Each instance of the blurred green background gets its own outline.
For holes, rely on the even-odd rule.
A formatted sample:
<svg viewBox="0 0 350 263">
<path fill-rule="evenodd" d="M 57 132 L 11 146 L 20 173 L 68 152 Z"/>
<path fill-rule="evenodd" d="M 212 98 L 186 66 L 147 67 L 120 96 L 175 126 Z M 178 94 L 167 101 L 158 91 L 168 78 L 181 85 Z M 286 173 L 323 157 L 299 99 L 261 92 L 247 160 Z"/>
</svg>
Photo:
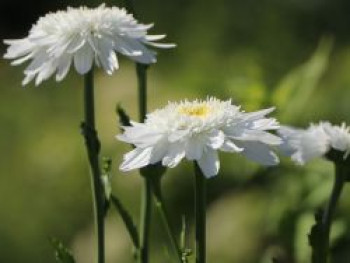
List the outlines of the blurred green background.
<svg viewBox="0 0 350 263">
<path fill-rule="evenodd" d="M 274 114 L 283 124 L 306 126 L 310 122 L 329 120 L 336 124 L 345 121 L 350 124 L 350 102 L 350 1 L 344 0 L 216 0 L 161 0 L 135 1 L 135 7 L 142 23 L 156 23 L 152 33 L 168 33 L 167 41 L 178 43 L 177 49 L 159 52 L 158 63 L 149 69 L 149 109 L 153 110 L 171 100 L 202 98 L 213 95 L 223 99 L 231 98 L 248 111 L 275 105 L 277 109 Z M 2 59 L 0 63 L 1 94 L 0 101 L 0 263 L 55 262 L 53 250 L 48 240 L 51 236 L 60 239 L 72 249 L 79 263 L 92 263 L 94 250 L 89 173 L 84 144 L 78 127 L 82 119 L 82 78 L 72 70 L 63 82 L 46 81 L 39 87 L 30 86 L 24 89 L 20 86 L 24 67 L 11 67 L 10 62 Z M 313 212 L 325 203 L 331 188 L 333 166 L 325 160 L 316 160 L 303 167 L 297 167 L 284 157 L 280 167 L 265 169 L 238 156 L 221 154 L 221 174 L 208 182 L 208 262 L 270 263 L 274 257 L 281 263 L 309 263 L 310 251 L 307 241 L 307 234 L 313 222 Z M 129 148 L 114 139 L 119 130 L 115 109 L 116 104 L 120 102 L 133 119 L 137 119 L 136 100 L 137 96 L 134 64 L 120 56 L 121 68 L 111 78 L 99 70 L 96 75 L 97 124 L 102 145 L 102 155 L 113 158 L 113 189 L 134 217 L 138 219 L 141 180 L 137 173 L 122 174 L 117 169 L 123 155 Z M 99 5 L 99 1 L 37 1 L 0 0 L 0 39 L 23 38 L 38 17 L 50 11 L 83 4 L 93 7 Z M 170 170 L 163 181 L 167 204 L 172 213 L 171 221 L 179 233 L 181 226 L 181 217 L 185 216 L 190 227 L 193 218 L 192 165 L 183 161 L 176 169 Z M 332 233 L 332 260 L 337 263 L 350 262 L 350 192 L 346 186 L 340 203 Z M 118 215 L 112 211 L 107 218 L 107 262 L 133 263 L 131 242 Z M 159 217 L 155 212 L 152 230 L 152 262 L 173 262 Z M 122 1 L 106 1 L 107 5 L 124 6 Z M 193 248 L 192 237 L 190 232 L 187 245 Z M 1 44 L 1 52 L 5 53 L 5 46 Z"/>
</svg>

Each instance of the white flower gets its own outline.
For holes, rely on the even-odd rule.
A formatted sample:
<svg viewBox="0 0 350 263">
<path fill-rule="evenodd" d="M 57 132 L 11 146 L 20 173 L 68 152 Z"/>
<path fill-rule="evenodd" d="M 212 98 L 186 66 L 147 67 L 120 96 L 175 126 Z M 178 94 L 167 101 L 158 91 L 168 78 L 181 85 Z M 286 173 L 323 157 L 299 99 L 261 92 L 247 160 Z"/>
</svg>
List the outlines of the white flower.
<svg viewBox="0 0 350 263">
<path fill-rule="evenodd" d="M 3 57 L 9 59 L 17 59 L 12 62 L 13 65 L 18 65 L 28 60 L 32 60 L 24 72 L 26 76 L 22 84 L 25 85 L 35 78 L 35 84 L 38 85 L 44 80 L 56 73 L 56 81 L 62 80 L 66 75 L 69 70 L 72 60 L 78 73 L 85 74 L 91 69 L 94 62 L 109 74 L 119 67 L 116 53 L 122 54 L 139 63 L 148 64 L 156 62 L 156 53 L 148 49 L 145 45 L 161 48 L 170 48 L 176 46 L 173 44 L 154 43 L 158 40 L 163 39 L 166 35 L 147 35 L 147 30 L 153 27 L 153 24 L 146 25 L 140 24 L 134 19 L 132 15 L 127 13 L 125 9 L 121 9 L 114 7 L 109 8 L 102 5 L 97 8 L 91 9 L 86 7 L 74 8 L 68 8 L 67 11 L 59 11 L 55 13 L 50 13 L 40 18 L 36 24 L 32 27 L 27 37 L 22 39 L 14 40 L 5 40 L 4 42 L 9 45 L 7 52 Z"/>
<path fill-rule="evenodd" d="M 281 150 L 286 154 L 291 156 L 292 160 L 298 164 L 303 165 L 308 161 L 317 157 L 321 157 L 323 156 L 332 149 L 345 152 L 344 155 L 344 159 L 346 159 L 350 151 L 350 137 L 349 128 L 344 123 L 340 126 L 332 125 L 328 122 L 321 122 L 318 124 L 312 124 L 305 130 L 282 126 L 278 132 L 283 139 L 283 143 L 281 146 Z"/>
<path fill-rule="evenodd" d="M 163 166 L 174 167 L 184 158 L 196 161 L 206 177 L 211 177 L 218 173 L 220 164 L 218 157 L 218 151 L 233 152 L 240 152 L 248 158 L 264 165 L 275 165 L 280 161 L 269 146 L 279 145 L 282 139 L 266 131 L 280 128 L 277 122 L 274 118 L 265 118 L 273 109 L 266 109 L 261 111 L 249 113 L 241 112 L 239 107 L 232 105 L 230 101 L 221 101 L 212 97 L 206 100 L 185 101 L 178 103 L 169 103 L 165 108 L 157 110 L 147 116 L 145 123 L 131 122 L 132 126 L 124 127 L 124 133 L 116 137 L 120 140 L 134 145 L 136 148 L 124 155 L 124 160 L 120 167 L 123 172 L 161 162 Z"/>
</svg>

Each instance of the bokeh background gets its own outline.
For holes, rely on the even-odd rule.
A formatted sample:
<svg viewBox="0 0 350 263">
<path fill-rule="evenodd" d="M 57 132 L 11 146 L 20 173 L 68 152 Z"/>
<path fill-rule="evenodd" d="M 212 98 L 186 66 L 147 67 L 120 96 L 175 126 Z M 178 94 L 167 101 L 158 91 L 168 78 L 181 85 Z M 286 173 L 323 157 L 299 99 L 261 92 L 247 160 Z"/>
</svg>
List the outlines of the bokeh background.
<svg viewBox="0 0 350 263">
<path fill-rule="evenodd" d="M 179 44 L 176 49 L 159 52 L 159 61 L 149 69 L 149 109 L 153 110 L 172 100 L 199 98 L 214 96 L 224 99 L 230 98 L 247 110 L 255 110 L 273 105 L 277 107 L 274 114 L 282 123 L 305 127 L 308 123 L 329 120 L 336 124 L 345 121 L 350 124 L 350 0 L 216 0 L 159 0 L 135 1 L 135 7 L 141 21 L 146 23 L 155 22 L 153 33 L 167 33 L 167 40 Z M 10 61 L 0 60 L 1 93 L 0 100 L 0 263 L 55 262 L 53 250 L 48 240 L 51 236 L 62 240 L 73 252 L 79 263 L 93 263 L 94 248 L 89 173 L 84 145 L 79 129 L 82 118 L 82 78 L 72 70 L 61 84 L 50 80 L 37 87 L 30 85 L 25 89 L 21 87 L 24 67 L 10 67 Z M 303 167 L 297 167 L 284 157 L 280 166 L 267 169 L 254 164 L 239 156 L 221 154 L 222 166 L 220 175 L 208 182 L 208 263 L 270 263 L 274 257 L 282 263 L 308 263 L 310 256 L 307 235 L 312 224 L 314 211 L 324 204 L 330 192 L 333 173 L 333 166 L 325 160 L 316 160 Z M 122 174 L 117 170 L 123 153 L 130 149 L 113 138 L 120 132 L 114 108 L 120 102 L 133 119 L 137 118 L 136 102 L 137 94 L 134 64 L 121 57 L 121 68 L 111 77 L 98 70 L 96 76 L 97 120 L 103 155 L 113 158 L 113 190 L 138 222 L 141 179 L 137 173 Z M 84 4 L 93 7 L 100 5 L 100 1 L 39 1 L 0 0 L 0 38 L 4 39 L 24 37 L 31 26 L 41 16 L 48 12 Z M 164 191 L 175 229 L 180 232 L 181 218 L 185 217 L 189 227 L 188 246 L 193 249 L 191 228 L 193 216 L 192 163 L 182 162 L 177 168 L 169 171 L 163 181 Z M 350 262 L 350 191 L 346 186 L 336 216 L 332 234 L 332 260 L 337 263 Z M 107 248 L 108 262 L 132 263 L 132 244 L 118 214 L 112 210 L 107 219 Z M 154 212 L 154 222 L 152 228 L 152 262 L 173 262 L 158 214 Z M 123 6 L 123 1 L 106 1 L 107 5 Z M 5 53 L 5 46 L 1 43 L 1 53 Z"/>
</svg>

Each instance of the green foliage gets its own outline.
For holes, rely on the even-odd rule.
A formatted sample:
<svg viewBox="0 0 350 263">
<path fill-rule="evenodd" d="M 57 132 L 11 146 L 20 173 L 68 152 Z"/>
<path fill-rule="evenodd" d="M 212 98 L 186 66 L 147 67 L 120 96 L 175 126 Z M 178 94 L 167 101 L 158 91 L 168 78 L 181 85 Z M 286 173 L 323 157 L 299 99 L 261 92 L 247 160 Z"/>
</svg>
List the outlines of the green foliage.
<svg viewBox="0 0 350 263">
<path fill-rule="evenodd" d="M 135 248 L 138 249 L 139 247 L 139 237 L 137 228 L 131 216 L 127 210 L 122 204 L 120 200 L 114 195 L 111 195 L 111 201 L 113 205 L 121 217 L 127 229 L 132 241 Z"/>
<path fill-rule="evenodd" d="M 66 248 L 63 244 L 63 243 L 58 240 L 54 238 L 51 238 L 50 241 L 55 250 L 55 257 L 57 262 L 60 263 L 74 263 L 76 262 L 72 254 L 69 249 Z"/>
<path fill-rule="evenodd" d="M 120 126 L 130 126 L 130 118 L 126 112 L 125 111 L 119 103 L 116 108 L 117 115 L 119 116 L 119 120 Z"/>
<path fill-rule="evenodd" d="M 302 114 L 305 109 L 305 107 L 312 99 L 313 93 L 318 86 L 324 74 L 329 62 L 329 59 L 332 48 L 332 39 L 326 37 L 321 39 L 317 49 L 308 61 L 301 66 L 295 69 L 285 76 L 282 79 L 275 89 L 272 95 L 272 102 L 278 109 L 280 113 L 279 116 L 280 121 L 287 122 L 293 122 Z"/>
</svg>

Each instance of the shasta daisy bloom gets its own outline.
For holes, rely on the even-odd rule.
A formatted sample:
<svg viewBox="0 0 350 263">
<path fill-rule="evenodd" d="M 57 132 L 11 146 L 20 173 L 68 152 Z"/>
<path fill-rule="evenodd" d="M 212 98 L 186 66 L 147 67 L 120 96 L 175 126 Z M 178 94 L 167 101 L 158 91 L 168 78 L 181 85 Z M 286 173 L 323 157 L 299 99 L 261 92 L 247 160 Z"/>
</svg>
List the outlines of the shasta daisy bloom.
<svg viewBox="0 0 350 263">
<path fill-rule="evenodd" d="M 20 39 L 3 41 L 10 46 L 3 58 L 15 59 L 11 64 L 18 65 L 30 60 L 31 62 L 24 72 L 25 76 L 22 84 L 25 85 L 35 78 L 35 84 L 37 85 L 56 73 L 56 81 L 62 80 L 68 72 L 72 62 L 78 73 L 85 74 L 91 69 L 94 63 L 105 70 L 108 74 L 112 74 L 119 67 L 117 53 L 124 55 L 139 63 L 148 64 L 156 62 L 156 53 L 145 46 L 151 46 L 161 48 L 170 48 L 176 46 L 172 44 L 167 44 L 154 42 L 165 37 L 165 35 L 148 35 L 147 31 L 154 25 L 139 24 L 126 10 L 115 7 L 107 8 L 104 4 L 94 9 L 85 7 L 75 8 L 69 8 L 65 11 L 59 11 L 55 13 L 50 13 L 41 18 L 32 27 L 27 37 Z"/>
<path fill-rule="evenodd" d="M 282 143 L 279 137 L 268 132 L 279 128 L 278 122 L 273 118 L 264 117 L 274 110 L 272 108 L 250 113 L 241 112 L 239 107 L 232 104 L 230 100 L 224 102 L 214 98 L 209 98 L 205 100 L 185 101 L 178 103 L 169 102 L 167 106 L 148 114 L 144 123 L 131 122 L 131 126 L 123 127 L 124 133 L 116 137 L 120 140 L 132 144 L 136 147 L 124 155 L 124 159 L 120 167 L 121 171 L 128 171 L 160 162 L 165 166 L 172 168 L 178 165 L 182 159 L 196 161 L 205 176 L 210 177 L 218 174 L 220 164 L 218 157 L 218 151 L 240 153 L 252 160 L 265 165 L 276 165 L 280 161 L 270 147 Z"/>
<path fill-rule="evenodd" d="M 278 132 L 283 139 L 283 143 L 281 146 L 281 150 L 286 154 L 291 156 L 292 160 L 301 165 L 305 164 L 308 161 L 315 158 L 324 156 L 333 149 L 344 153 L 343 155 L 343 159 L 347 158 L 350 151 L 350 128 L 344 123 L 340 126 L 332 125 L 328 122 L 321 122 L 318 124 L 312 124 L 305 130 L 282 126 Z"/>
</svg>

